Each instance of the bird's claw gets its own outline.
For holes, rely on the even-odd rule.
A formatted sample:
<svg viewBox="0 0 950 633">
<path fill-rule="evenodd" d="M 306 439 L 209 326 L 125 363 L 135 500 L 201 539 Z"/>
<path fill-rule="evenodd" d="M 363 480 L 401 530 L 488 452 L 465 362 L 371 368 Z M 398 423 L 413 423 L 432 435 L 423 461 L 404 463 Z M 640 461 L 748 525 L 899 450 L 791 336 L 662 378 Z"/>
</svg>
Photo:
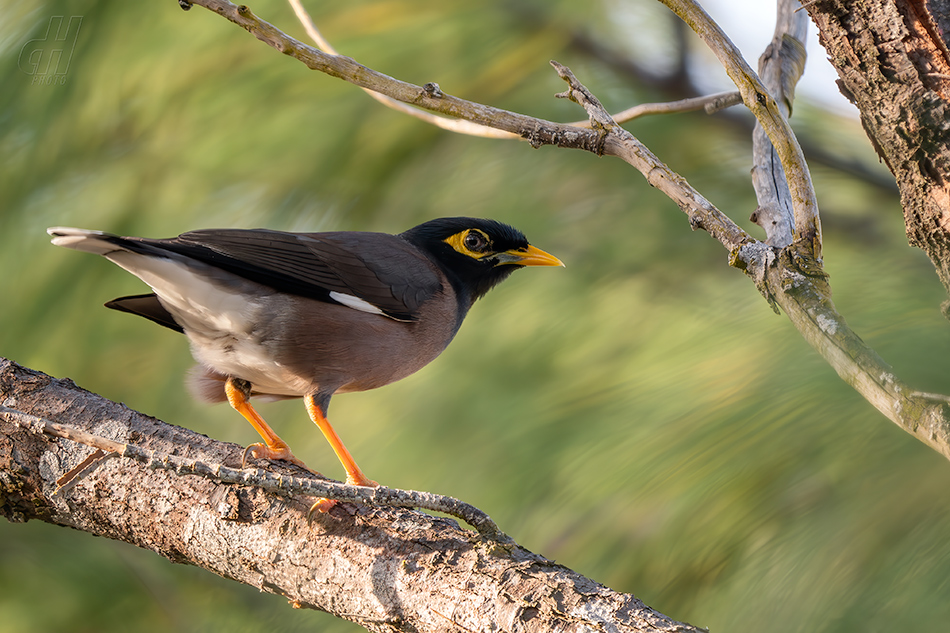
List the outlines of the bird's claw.
<svg viewBox="0 0 950 633">
<path fill-rule="evenodd" d="M 301 460 L 295 457 L 287 445 L 269 446 L 263 443 L 255 443 L 246 447 L 242 455 L 241 466 L 243 468 L 247 467 L 248 456 L 257 459 L 262 459 L 279 460 L 291 463 L 301 467 L 315 474 L 319 475 L 321 474 L 311 469 Z"/>
<path fill-rule="evenodd" d="M 315 512 L 322 514 L 326 513 L 339 503 L 338 500 L 323 498 L 319 498 L 311 507 L 307 514 L 307 524 L 311 524 Z M 347 485 L 351 485 L 365 487 L 379 487 L 378 483 L 363 476 L 356 478 L 348 475 L 346 482 Z"/>
<path fill-rule="evenodd" d="M 324 498 L 320 498 L 312 505 L 307 514 L 307 521 L 308 525 L 312 523 L 312 520 L 315 513 L 325 514 L 336 505 L 340 502 L 336 500 Z"/>
<path fill-rule="evenodd" d="M 241 466 L 245 468 L 249 457 L 256 459 L 280 460 L 295 464 L 321 477 L 320 473 L 309 468 L 302 461 L 295 457 L 288 446 L 282 442 L 273 446 L 262 443 L 255 443 L 247 446 L 242 455 Z M 326 514 L 340 501 L 332 499 L 319 498 L 311 507 L 307 514 L 307 521 L 309 525 L 315 513 Z M 380 485 L 375 481 L 370 479 L 357 470 L 356 474 L 348 474 L 345 484 L 364 487 L 376 487 Z"/>
</svg>

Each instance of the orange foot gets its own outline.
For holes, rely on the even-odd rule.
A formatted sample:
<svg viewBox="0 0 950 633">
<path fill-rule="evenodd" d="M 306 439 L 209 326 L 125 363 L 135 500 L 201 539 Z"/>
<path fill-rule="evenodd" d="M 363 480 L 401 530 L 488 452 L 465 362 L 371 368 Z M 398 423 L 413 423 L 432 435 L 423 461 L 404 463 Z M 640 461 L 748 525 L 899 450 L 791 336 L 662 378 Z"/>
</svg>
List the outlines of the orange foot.
<svg viewBox="0 0 950 633">
<path fill-rule="evenodd" d="M 280 441 L 271 447 L 263 443 L 255 443 L 248 446 L 245 450 L 242 456 L 242 468 L 246 467 L 248 455 L 256 459 L 261 459 L 280 460 L 294 464 L 303 468 L 315 474 L 320 475 L 318 472 L 311 469 L 301 460 L 295 457 L 286 443 Z"/>
<path fill-rule="evenodd" d="M 307 518 L 309 524 L 315 512 L 323 513 L 327 512 L 338 503 L 338 500 L 324 498 L 320 498 L 311 508 L 308 512 Z M 358 479 L 351 476 L 347 476 L 346 484 L 367 487 L 377 487 L 380 485 L 375 481 L 371 480 L 362 475 Z"/>
</svg>

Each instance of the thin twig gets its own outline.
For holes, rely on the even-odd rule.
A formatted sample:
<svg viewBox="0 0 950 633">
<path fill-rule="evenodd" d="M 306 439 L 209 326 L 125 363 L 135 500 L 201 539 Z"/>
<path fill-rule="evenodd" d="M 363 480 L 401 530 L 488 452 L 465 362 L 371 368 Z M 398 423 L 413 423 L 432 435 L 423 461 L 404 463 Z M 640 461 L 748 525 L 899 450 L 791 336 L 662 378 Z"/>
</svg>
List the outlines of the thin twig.
<svg viewBox="0 0 950 633">
<path fill-rule="evenodd" d="M 705 198 L 680 175 L 669 168 L 632 134 L 617 124 L 595 96 L 574 76 L 570 69 L 554 60 L 552 65 L 568 85 L 569 90 L 557 96 L 569 98 L 585 108 L 591 118 L 592 127 L 600 133 L 595 151 L 599 154 L 609 154 L 620 158 L 640 171 L 649 183 L 671 198 L 689 218 L 692 229 L 704 229 L 732 254 L 757 241 Z"/>
<path fill-rule="evenodd" d="M 517 134 L 470 122 L 464 119 L 448 118 L 424 111 L 367 88 L 361 88 L 371 97 L 385 106 L 445 130 L 461 134 L 494 139 L 516 139 L 520 138 Z M 642 104 L 632 107 L 613 115 L 613 119 L 619 123 L 625 123 L 643 116 L 694 111 L 703 109 L 709 114 L 741 103 L 741 96 L 736 92 L 729 92 L 669 102 Z M 340 54 L 322 34 L 300 0 L 287 0 L 307 34 L 320 50 L 330 55 L 339 56 Z M 563 124 L 570 126 L 589 128 L 591 123 L 587 119 Z"/>
<path fill-rule="evenodd" d="M 461 519 L 473 527 L 484 537 L 503 544 L 515 543 L 510 537 L 502 532 L 486 513 L 471 505 L 451 497 L 426 492 L 396 489 L 381 486 L 376 488 L 355 486 L 324 479 L 279 475 L 260 469 L 236 469 L 166 454 L 158 454 L 134 444 L 117 442 L 70 426 L 57 423 L 14 409 L 0 405 L 0 413 L 12 422 L 33 432 L 66 439 L 95 448 L 111 456 L 125 457 L 146 465 L 147 468 L 169 470 L 181 475 L 196 475 L 226 483 L 253 486 L 286 496 L 303 495 L 333 499 L 340 501 L 396 507 L 414 508 L 439 512 Z M 60 478 L 70 487 L 86 474 L 104 461 L 104 455 L 93 460 L 89 458 Z"/>
<path fill-rule="evenodd" d="M 742 103 L 741 95 L 735 91 L 731 91 L 667 102 L 651 103 L 637 105 L 613 115 L 612 118 L 618 123 L 625 123 L 644 116 L 678 113 L 703 110 L 709 115 L 719 111 Z M 579 121 L 573 124 L 584 128 L 590 125 L 589 121 Z"/>
<path fill-rule="evenodd" d="M 506 139 L 518 139 L 517 134 L 473 123 L 464 119 L 448 118 L 424 111 L 367 88 L 362 88 L 368 95 L 385 106 L 445 130 L 462 134 L 487 138 Z M 307 34 L 322 51 L 330 55 L 340 56 L 334 48 L 323 36 L 302 4 L 299 0 L 288 0 L 297 17 Z"/>
</svg>

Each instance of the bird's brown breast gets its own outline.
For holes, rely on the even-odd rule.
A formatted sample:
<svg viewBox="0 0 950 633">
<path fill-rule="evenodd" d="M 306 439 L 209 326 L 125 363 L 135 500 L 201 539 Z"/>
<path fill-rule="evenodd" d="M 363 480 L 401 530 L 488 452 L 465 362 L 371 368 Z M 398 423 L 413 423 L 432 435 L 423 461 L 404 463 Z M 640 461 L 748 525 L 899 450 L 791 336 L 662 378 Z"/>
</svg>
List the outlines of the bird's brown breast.
<svg viewBox="0 0 950 633">
<path fill-rule="evenodd" d="M 350 392 L 374 389 L 401 379 L 419 370 L 437 357 L 451 341 L 458 329 L 457 302 L 451 287 L 446 283 L 443 288 L 423 303 L 413 321 L 398 321 L 382 315 L 367 313 L 344 306 L 284 295 L 279 297 L 286 305 L 261 333 L 265 337 L 262 343 L 276 361 L 294 374 L 310 382 L 312 391 Z"/>
<path fill-rule="evenodd" d="M 445 284 L 420 306 L 414 320 L 402 321 L 340 305 L 282 293 L 271 293 L 248 306 L 247 321 L 240 331 L 216 331 L 213 337 L 185 328 L 194 354 L 205 370 L 193 376 L 197 394 L 211 401 L 224 399 L 224 378 L 229 376 L 250 381 L 254 394 L 279 397 L 294 397 L 316 392 L 329 393 L 363 391 L 380 387 L 403 378 L 417 371 L 436 358 L 452 340 L 458 328 L 458 303 L 450 284 Z"/>
</svg>

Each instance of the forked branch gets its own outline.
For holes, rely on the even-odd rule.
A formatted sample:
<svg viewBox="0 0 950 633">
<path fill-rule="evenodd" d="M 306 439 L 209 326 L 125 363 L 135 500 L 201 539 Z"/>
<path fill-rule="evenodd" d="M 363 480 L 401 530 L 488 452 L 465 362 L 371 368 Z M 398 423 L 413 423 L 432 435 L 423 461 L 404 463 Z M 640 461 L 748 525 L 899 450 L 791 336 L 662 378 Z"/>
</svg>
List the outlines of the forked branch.
<svg viewBox="0 0 950 633">
<path fill-rule="evenodd" d="M 682 19 L 703 41 L 717 57 L 729 77 L 738 88 L 744 103 L 765 131 L 776 150 L 785 172 L 791 197 L 795 226 L 794 241 L 805 241 L 816 261 L 821 259 L 821 235 L 817 200 L 803 153 L 787 120 L 770 92 L 763 84 L 725 33 L 695 0 L 660 0 Z"/>
<path fill-rule="evenodd" d="M 639 104 L 613 115 L 613 119 L 621 124 L 643 116 L 703 110 L 709 114 L 742 103 L 741 95 L 737 92 L 725 92 L 706 96 L 678 100 L 673 102 L 646 104 Z M 484 125 L 474 124 L 468 120 L 443 117 L 417 108 L 367 88 L 362 88 L 368 95 L 385 106 L 445 130 L 466 135 L 500 139 L 510 139 L 519 138 L 515 134 Z M 307 34 L 320 50 L 331 55 L 340 55 L 319 30 L 300 0 L 288 0 L 297 17 Z M 590 126 L 589 120 L 570 122 L 566 125 L 585 128 Z"/>
</svg>

